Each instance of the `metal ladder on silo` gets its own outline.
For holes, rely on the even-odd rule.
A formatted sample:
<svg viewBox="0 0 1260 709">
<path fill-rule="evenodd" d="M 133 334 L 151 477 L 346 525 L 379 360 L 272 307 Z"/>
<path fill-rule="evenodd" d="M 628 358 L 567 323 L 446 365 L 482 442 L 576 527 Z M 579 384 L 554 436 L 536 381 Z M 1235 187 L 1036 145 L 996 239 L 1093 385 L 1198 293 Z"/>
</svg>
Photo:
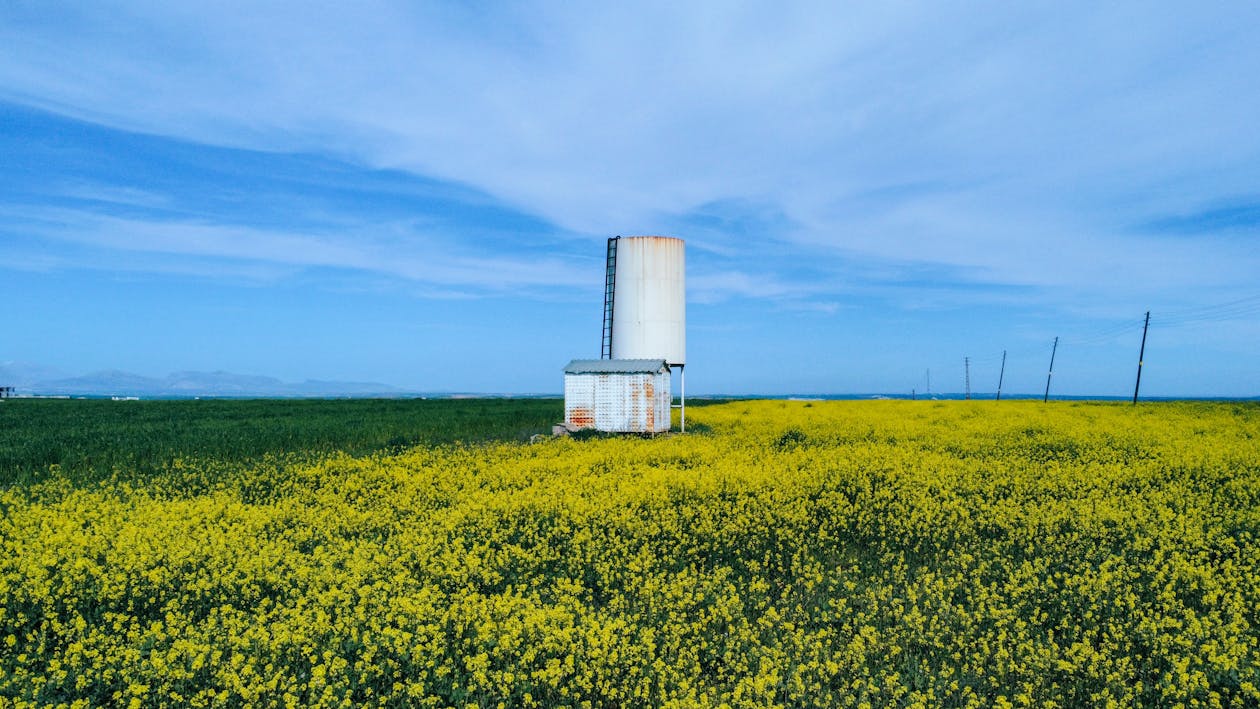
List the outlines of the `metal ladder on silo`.
<svg viewBox="0 0 1260 709">
<path fill-rule="evenodd" d="M 622 237 L 618 236 L 607 239 L 606 275 L 600 359 L 612 359 L 612 342 L 617 249 L 618 241 Z"/>
</svg>

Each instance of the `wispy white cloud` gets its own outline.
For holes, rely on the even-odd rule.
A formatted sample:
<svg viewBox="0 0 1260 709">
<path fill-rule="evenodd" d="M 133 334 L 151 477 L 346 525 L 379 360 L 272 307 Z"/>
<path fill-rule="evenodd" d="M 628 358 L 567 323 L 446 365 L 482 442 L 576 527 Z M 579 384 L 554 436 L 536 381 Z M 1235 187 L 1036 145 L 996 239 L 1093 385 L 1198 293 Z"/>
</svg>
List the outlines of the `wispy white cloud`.
<svg viewBox="0 0 1260 709">
<path fill-rule="evenodd" d="M 167 207 L 172 203 L 168 196 L 155 191 L 82 180 L 72 180 L 51 186 L 47 192 L 47 196 L 130 207 L 138 207 L 150 209 Z"/>
<path fill-rule="evenodd" d="M 396 278 L 442 289 L 433 292 L 449 296 L 464 288 L 464 294 L 506 293 L 534 288 L 570 288 L 586 286 L 590 273 L 564 260 L 513 255 L 494 257 L 461 251 L 456 242 L 415 231 L 410 224 L 360 224 L 352 231 L 335 234 L 299 233 L 220 224 L 126 218 L 58 208 L 0 209 L 6 218 L 21 225 L 21 230 L 30 237 L 69 243 L 95 250 L 204 258 L 199 268 L 184 262 L 175 268 L 170 261 L 149 261 L 133 266 L 138 269 L 196 271 L 205 276 L 253 274 L 258 277 L 280 278 L 308 268 L 340 269 Z M 63 255 L 58 263 L 64 266 L 89 267 L 101 263 L 95 251 L 77 258 Z"/>
<path fill-rule="evenodd" d="M 707 303 L 718 302 L 733 297 L 774 300 L 788 298 L 801 298 L 812 294 L 815 290 L 804 283 L 791 283 L 782 281 L 770 274 L 752 274 L 735 270 L 696 274 L 689 277 L 687 284 L 690 299 L 696 302 Z"/>
<path fill-rule="evenodd" d="M 836 280 L 800 274 L 800 264 L 875 288 L 932 267 L 962 282 L 1035 288 L 1040 299 L 1067 304 L 1074 298 L 1148 299 L 1159 290 L 1241 286 L 1260 271 L 1260 256 L 1244 242 L 1153 238 L 1132 228 L 1253 191 L 1260 141 L 1253 124 L 1260 107 L 1258 6 L 1152 7 L 1146 3 L 1029 5 L 890 3 L 858 8 L 830 3 L 588 5 L 542 3 L 496 8 L 375 2 L 350 6 L 245 3 L 208 12 L 192 6 L 110 4 L 0 9 L 0 96 L 132 130 L 265 150 L 311 150 L 466 184 L 574 234 L 649 233 L 695 227 L 696 245 L 715 259 L 691 281 L 699 298 L 833 299 Z M 569 260 L 504 259 L 449 246 L 430 255 L 423 235 L 400 251 L 378 233 L 336 239 L 192 224 L 154 226 L 101 219 L 89 231 L 101 245 L 361 268 L 444 285 L 545 287 L 589 277 Z M 774 216 L 735 236 L 719 221 L 706 229 L 691 218 L 742 203 Z M 760 259 L 776 248 L 799 259 Z"/>
</svg>

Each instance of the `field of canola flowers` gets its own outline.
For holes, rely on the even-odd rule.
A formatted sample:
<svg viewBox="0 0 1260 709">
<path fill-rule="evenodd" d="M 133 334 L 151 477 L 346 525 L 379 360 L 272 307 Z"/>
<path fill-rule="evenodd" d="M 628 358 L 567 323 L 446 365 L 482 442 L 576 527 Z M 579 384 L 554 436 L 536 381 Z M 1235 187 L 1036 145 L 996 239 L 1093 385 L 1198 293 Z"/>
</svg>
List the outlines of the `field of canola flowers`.
<svg viewBox="0 0 1260 709">
<path fill-rule="evenodd" d="M 126 475 L 83 483 L 53 472 L 0 493 L 0 705 L 388 706 L 1258 706 L 1260 694 L 1260 406 L 1228 403 L 1109 404 L 1056 402 L 755 402 L 694 408 L 686 436 L 435 445 L 287 464 L 281 455 L 243 465 L 179 458 L 141 482 Z"/>
</svg>

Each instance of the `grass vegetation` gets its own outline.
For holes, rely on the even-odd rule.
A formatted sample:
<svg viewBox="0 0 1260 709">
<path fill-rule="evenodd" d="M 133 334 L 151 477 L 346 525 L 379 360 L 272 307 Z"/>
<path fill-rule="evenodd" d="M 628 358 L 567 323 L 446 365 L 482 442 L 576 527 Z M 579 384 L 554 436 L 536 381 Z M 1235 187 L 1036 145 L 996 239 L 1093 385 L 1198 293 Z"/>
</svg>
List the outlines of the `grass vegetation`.
<svg viewBox="0 0 1260 709">
<path fill-rule="evenodd" d="M 162 473 L 177 459 L 207 459 L 222 464 L 281 457 L 311 461 L 335 452 L 362 455 L 411 446 L 498 440 L 525 441 L 563 418 L 562 402 L 552 399 L 233 399 L 116 401 L 104 400 L 12 399 L 0 404 L 0 486 L 28 484 L 46 476 L 52 466 L 73 479 L 87 482 L 124 476 L 140 481 Z"/>
</svg>

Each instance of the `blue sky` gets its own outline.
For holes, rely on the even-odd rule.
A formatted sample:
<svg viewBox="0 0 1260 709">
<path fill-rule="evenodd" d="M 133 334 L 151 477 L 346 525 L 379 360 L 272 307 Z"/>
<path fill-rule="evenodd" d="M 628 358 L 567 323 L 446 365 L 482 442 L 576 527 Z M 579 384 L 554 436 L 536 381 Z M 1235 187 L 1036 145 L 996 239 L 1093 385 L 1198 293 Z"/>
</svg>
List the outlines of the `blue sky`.
<svg viewBox="0 0 1260 709">
<path fill-rule="evenodd" d="M 1009 351 L 1004 391 L 1040 392 L 1056 335 L 1056 393 L 1116 395 L 1131 393 L 1143 312 L 1153 311 L 1142 391 L 1153 396 L 1260 395 L 1260 4 L 960 3 L 645 4 L 613 8 L 590 4 L 232 3 L 228 4 L 13 2 L 0 9 L 0 359 L 76 374 L 107 368 L 158 376 L 176 370 L 221 370 L 281 377 L 373 381 L 423 391 L 558 392 L 567 359 L 598 354 L 604 238 L 618 234 L 671 234 L 687 239 L 689 393 L 846 393 L 923 391 L 928 368 L 935 391 L 962 391 L 964 357 L 972 358 L 972 390 L 993 391 L 1003 349 Z"/>
</svg>

